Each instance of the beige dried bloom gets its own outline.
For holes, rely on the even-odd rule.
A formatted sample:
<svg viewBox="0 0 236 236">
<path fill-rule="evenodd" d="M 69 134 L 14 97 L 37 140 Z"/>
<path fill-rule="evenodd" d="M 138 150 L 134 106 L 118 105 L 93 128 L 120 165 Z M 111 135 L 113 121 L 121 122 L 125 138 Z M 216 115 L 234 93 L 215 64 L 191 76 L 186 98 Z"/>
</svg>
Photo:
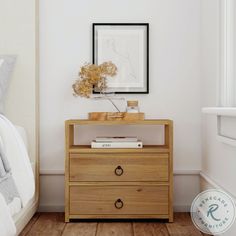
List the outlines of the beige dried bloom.
<svg viewBox="0 0 236 236">
<path fill-rule="evenodd" d="M 111 62 L 105 62 L 100 65 L 99 66 L 100 69 L 102 74 L 105 76 L 111 76 L 111 77 L 115 76 L 117 71 L 117 67 Z"/>
<path fill-rule="evenodd" d="M 72 86 L 73 89 L 75 94 L 73 95 L 78 96 L 85 97 L 89 98 L 89 95 L 92 93 L 93 87 L 87 80 L 83 79 L 84 80 L 77 80 Z"/>
<path fill-rule="evenodd" d="M 79 79 L 75 81 L 75 82 L 72 86 L 74 93 L 75 96 L 79 96 L 89 98 L 92 93 L 94 87 L 100 92 L 104 92 L 107 87 L 107 83 L 106 78 L 107 76 L 112 77 L 116 75 L 117 71 L 117 67 L 111 62 L 104 62 L 104 63 L 98 65 L 87 63 L 86 63 L 80 68 L 79 75 Z"/>
</svg>

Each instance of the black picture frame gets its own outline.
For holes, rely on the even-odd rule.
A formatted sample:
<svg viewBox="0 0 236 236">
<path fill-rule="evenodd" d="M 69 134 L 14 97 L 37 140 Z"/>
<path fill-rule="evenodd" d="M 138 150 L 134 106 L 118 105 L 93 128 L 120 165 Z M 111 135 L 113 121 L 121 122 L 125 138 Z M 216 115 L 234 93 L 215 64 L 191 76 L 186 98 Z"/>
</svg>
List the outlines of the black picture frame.
<svg viewBox="0 0 236 236">
<path fill-rule="evenodd" d="M 137 75 L 137 77 L 133 76 L 137 80 L 139 79 L 144 86 L 141 88 L 136 87 L 132 88 L 127 86 L 123 88 L 122 87 L 118 88 L 112 88 L 111 91 L 116 94 L 149 94 L 149 23 L 92 23 L 92 60 L 93 64 L 99 64 L 105 61 L 111 61 L 116 64 L 114 61 L 110 60 L 108 55 L 108 60 L 104 60 L 99 62 L 98 53 L 99 47 L 97 46 L 102 44 L 98 42 L 102 40 L 98 35 L 101 30 L 106 33 L 106 29 L 111 31 L 113 30 L 115 34 L 120 31 L 124 36 L 128 34 L 128 29 L 133 30 L 129 32 L 134 34 L 130 36 L 135 37 L 134 33 L 136 29 L 136 35 L 140 34 L 143 38 L 143 47 L 141 51 L 144 55 L 142 68 L 140 69 L 140 65 L 137 66 L 137 61 L 136 64 L 136 69 L 144 72 Z M 131 45 L 134 53 L 135 49 L 133 45 Z M 136 45 L 137 43 L 141 39 L 137 39 Z M 122 35 L 115 36 L 118 37 L 122 37 Z M 118 68 L 118 77 L 119 75 L 119 66 Z M 141 29 L 143 29 L 143 36 L 141 30 Z M 141 60 L 141 56 L 139 56 L 139 60 Z M 100 93 L 95 91 L 92 93 Z M 124 38 L 122 42 L 125 42 Z M 135 58 L 134 56 L 133 54 L 133 58 Z M 142 77 L 144 78 L 139 78 Z"/>
</svg>

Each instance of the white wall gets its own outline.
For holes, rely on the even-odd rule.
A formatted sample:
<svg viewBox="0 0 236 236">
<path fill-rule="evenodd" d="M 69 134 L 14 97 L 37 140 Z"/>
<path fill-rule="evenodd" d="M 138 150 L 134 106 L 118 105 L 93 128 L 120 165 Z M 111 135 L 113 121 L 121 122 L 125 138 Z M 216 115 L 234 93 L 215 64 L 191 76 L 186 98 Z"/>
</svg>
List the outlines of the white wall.
<svg viewBox="0 0 236 236">
<path fill-rule="evenodd" d="M 5 1 L 0 1 L 0 14 L 1 18 L 0 23 L 0 55 L 9 54 L 17 55 L 17 60 L 10 83 L 6 100 L 6 115 L 13 123 L 24 127 L 26 130 L 29 137 L 30 156 L 34 161 L 38 154 L 37 139 L 38 141 L 37 132 L 37 125 L 38 103 L 37 99 L 38 91 L 38 86 L 37 82 L 38 76 L 37 59 L 37 36 L 36 9 L 37 1 L 27 0 L 20 1 L 10 0 Z"/>
<path fill-rule="evenodd" d="M 199 170 L 201 166 L 201 111 L 200 40 L 200 0 L 122 0 L 118 1 L 108 0 L 59 0 L 40 0 L 40 6 L 40 129 L 40 153 L 42 173 L 61 173 L 64 168 L 64 120 L 71 118 L 87 118 L 87 113 L 91 111 L 112 111 L 112 106 L 104 101 L 95 101 L 77 98 L 73 98 L 71 87 L 81 65 L 87 61 L 91 61 L 91 27 L 93 22 L 150 22 L 150 95 L 127 95 L 126 98 L 139 99 L 141 110 L 145 112 L 147 118 L 169 118 L 174 120 L 174 170 L 179 172 L 183 171 Z M 41 180 L 41 209 L 48 209 L 54 205 L 63 206 L 63 176 L 42 175 Z M 188 205 L 199 190 L 198 185 L 198 175 L 189 178 L 175 177 L 175 206 Z M 182 196 L 182 188 L 185 184 L 191 187 L 188 195 Z"/>
<path fill-rule="evenodd" d="M 235 184 L 232 180 L 236 179 L 236 172 L 234 167 L 236 166 L 236 148 L 222 143 L 218 141 L 216 136 L 217 132 L 217 120 L 215 115 L 203 115 L 203 157 L 202 164 L 203 172 L 207 174 L 220 185 L 225 187 L 229 192 L 236 196 L 236 188 Z M 219 78 L 219 41 L 218 37 L 219 31 L 219 1 L 211 0 L 206 1 L 202 0 L 202 7 L 203 11 L 202 20 L 203 38 L 202 43 L 203 61 L 202 59 L 203 74 L 202 72 L 204 93 L 203 100 L 203 106 L 217 106 L 217 81 Z M 231 122 L 226 120 L 225 120 L 225 122 Z"/>
<path fill-rule="evenodd" d="M 202 159 L 202 169 L 203 177 L 207 176 L 211 183 L 215 183 L 213 187 L 217 186 L 221 187 L 232 195 L 236 200 L 236 187 L 235 183 L 236 177 L 236 173 L 235 169 L 236 165 L 236 148 L 220 142 L 217 139 L 217 119 L 215 115 L 209 115 L 205 114 L 202 118 L 203 127 L 202 129 L 203 133 L 202 137 L 203 141 L 202 150 L 203 154 Z M 220 1 L 210 0 L 202 0 L 202 27 L 201 25 L 202 33 L 202 45 L 201 49 L 202 55 L 202 82 L 203 93 L 202 102 L 203 106 L 217 106 L 218 87 L 217 85 L 220 75 L 220 43 L 219 39 L 220 19 L 220 10 L 219 6 Z M 226 232 L 224 236 L 234 236 L 236 233 L 236 224 L 234 224 L 230 231 Z M 224 120 L 227 122 L 222 124 L 226 126 L 228 121 Z M 233 130 L 234 126 L 230 128 Z"/>
</svg>

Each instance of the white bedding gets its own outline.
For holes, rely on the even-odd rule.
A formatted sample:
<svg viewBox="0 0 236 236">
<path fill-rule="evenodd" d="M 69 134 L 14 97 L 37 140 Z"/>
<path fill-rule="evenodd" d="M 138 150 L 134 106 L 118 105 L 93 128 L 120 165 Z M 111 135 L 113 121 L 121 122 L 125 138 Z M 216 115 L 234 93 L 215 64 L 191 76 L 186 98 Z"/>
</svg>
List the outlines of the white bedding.
<svg viewBox="0 0 236 236">
<path fill-rule="evenodd" d="M 20 212 L 21 208 L 22 210 L 21 203 L 21 199 L 17 197 L 15 197 L 12 202 L 8 204 L 9 212 L 10 210 L 10 215 L 13 216 L 19 212 Z"/>
<path fill-rule="evenodd" d="M 15 127 L 22 139 L 24 143 L 27 150 L 28 151 L 29 151 L 29 147 L 27 135 L 25 129 L 23 127 L 15 125 Z"/>
<path fill-rule="evenodd" d="M 16 228 L 13 220 L 10 214 L 10 212 L 8 206 L 6 204 L 5 200 L 1 194 L 0 195 L 0 229 L 1 236 L 14 236 L 16 233 Z"/>
<path fill-rule="evenodd" d="M 14 198 L 14 200 L 9 204 L 8 205 L 10 212 L 11 216 L 15 217 L 14 216 L 19 212 L 20 212 L 21 208 L 21 202 L 20 198 Z M 27 149 L 28 152 L 28 141 L 26 132 L 24 128 L 19 126 L 15 126 L 15 127 L 20 135 Z M 34 167 L 35 169 L 34 163 L 31 163 L 31 166 L 34 173 Z"/>
<path fill-rule="evenodd" d="M 7 207 L 7 205 L 1 194 L 0 197 L 0 207 L 2 214 L 0 213 L 0 236 L 9 236 L 14 235 L 16 230 L 12 216 L 16 214 L 31 201 L 34 196 L 35 190 L 35 183 L 34 176 L 26 147 L 27 143 L 26 135 L 25 131 L 21 127 L 16 129 L 8 119 L 2 115 L 0 115 L 0 136 L 5 149 L 5 152 L 12 170 L 12 175 L 19 193 L 20 198 L 15 198 Z M 1 218 L 4 214 L 4 222 Z M 3 232 L 1 228 L 5 228 Z"/>
<path fill-rule="evenodd" d="M 22 202 L 23 208 L 33 196 L 35 191 L 35 184 L 34 177 L 29 158 L 26 148 L 23 141 L 21 137 L 12 123 L 4 116 L 0 114 L 0 134 L 5 150 L 5 152 L 12 170 L 12 176 L 14 180 Z"/>
</svg>

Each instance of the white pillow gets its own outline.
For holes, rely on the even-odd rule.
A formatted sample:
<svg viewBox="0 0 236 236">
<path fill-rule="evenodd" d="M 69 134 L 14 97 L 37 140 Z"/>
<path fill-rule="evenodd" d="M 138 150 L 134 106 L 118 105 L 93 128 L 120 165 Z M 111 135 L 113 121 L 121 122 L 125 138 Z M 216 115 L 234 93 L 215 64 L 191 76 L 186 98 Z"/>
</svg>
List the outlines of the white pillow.
<svg viewBox="0 0 236 236">
<path fill-rule="evenodd" d="M 2 114 L 4 110 L 4 108 L 5 98 L 11 75 L 15 64 L 16 58 L 16 56 L 10 55 L 0 55 L 0 113 Z"/>
</svg>

